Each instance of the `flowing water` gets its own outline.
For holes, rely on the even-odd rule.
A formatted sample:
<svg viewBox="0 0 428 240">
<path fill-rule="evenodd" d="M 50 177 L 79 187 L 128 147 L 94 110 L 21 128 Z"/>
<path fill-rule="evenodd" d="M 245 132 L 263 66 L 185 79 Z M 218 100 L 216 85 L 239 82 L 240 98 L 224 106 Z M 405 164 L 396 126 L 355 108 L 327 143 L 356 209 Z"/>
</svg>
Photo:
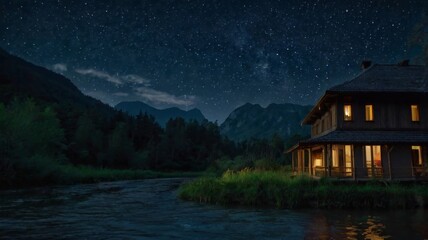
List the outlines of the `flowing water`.
<svg viewBox="0 0 428 240">
<path fill-rule="evenodd" d="M 182 201 L 177 198 L 177 188 L 185 179 L 154 179 L 152 180 L 126 181 L 68 186 L 26 189 L 0 192 L 0 239 L 247 239 L 389 239 L 428 239 L 428 210 L 387 211 L 299 210 L 228 208 Z"/>
</svg>

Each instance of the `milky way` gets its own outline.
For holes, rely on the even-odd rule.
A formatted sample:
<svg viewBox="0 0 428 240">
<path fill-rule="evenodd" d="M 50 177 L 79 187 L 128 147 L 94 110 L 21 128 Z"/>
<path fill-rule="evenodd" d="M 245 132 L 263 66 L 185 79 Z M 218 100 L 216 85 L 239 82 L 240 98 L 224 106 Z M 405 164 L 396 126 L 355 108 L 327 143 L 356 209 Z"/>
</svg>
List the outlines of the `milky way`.
<svg viewBox="0 0 428 240">
<path fill-rule="evenodd" d="M 359 64 L 364 58 L 380 63 L 396 63 L 403 59 L 414 59 L 419 49 L 408 44 L 413 27 L 421 21 L 428 1 L 254 1 L 125 1 L 0 1 L 0 47 L 20 57 L 53 70 L 71 79 L 83 92 L 111 105 L 127 100 L 140 100 L 160 108 L 174 106 L 184 109 L 200 108 L 208 119 L 222 121 L 236 107 L 247 102 L 263 104 L 284 103 L 313 104 L 327 88 L 347 80 L 359 72 Z"/>
</svg>

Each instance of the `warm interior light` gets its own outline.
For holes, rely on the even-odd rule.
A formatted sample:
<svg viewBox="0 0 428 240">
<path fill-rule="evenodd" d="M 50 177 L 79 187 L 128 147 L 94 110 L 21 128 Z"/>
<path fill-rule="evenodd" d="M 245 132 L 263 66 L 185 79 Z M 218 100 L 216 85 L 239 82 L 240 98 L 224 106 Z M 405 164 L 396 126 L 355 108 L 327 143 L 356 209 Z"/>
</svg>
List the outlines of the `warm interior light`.
<svg viewBox="0 0 428 240">
<path fill-rule="evenodd" d="M 334 167 L 338 167 L 339 165 L 339 160 L 338 145 L 333 145 L 332 148 L 332 166 Z"/>
<path fill-rule="evenodd" d="M 416 122 L 420 120 L 419 117 L 419 110 L 418 105 L 411 105 L 411 115 L 412 121 Z"/>
<path fill-rule="evenodd" d="M 321 158 L 318 158 L 314 159 L 314 166 L 316 167 L 318 167 L 322 166 L 322 159 Z"/>
<path fill-rule="evenodd" d="M 373 105 L 365 105 L 365 120 L 368 121 L 372 121 L 374 120 L 373 113 Z"/>
<path fill-rule="evenodd" d="M 344 105 L 344 119 L 345 121 L 349 121 L 352 120 L 352 109 L 351 105 Z"/>
</svg>

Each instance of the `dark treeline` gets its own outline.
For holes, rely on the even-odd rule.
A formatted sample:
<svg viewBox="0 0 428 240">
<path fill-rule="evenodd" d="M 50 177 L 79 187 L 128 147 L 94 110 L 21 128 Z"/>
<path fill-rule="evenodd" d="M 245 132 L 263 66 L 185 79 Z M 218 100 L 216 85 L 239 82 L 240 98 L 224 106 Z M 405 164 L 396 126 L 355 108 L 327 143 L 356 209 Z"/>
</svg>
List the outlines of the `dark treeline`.
<svg viewBox="0 0 428 240">
<path fill-rule="evenodd" d="M 287 144 L 277 134 L 268 140 L 251 140 L 236 144 L 220 134 L 218 125 L 207 121 L 200 123 L 194 121 L 186 122 L 180 118 L 169 120 L 164 129 L 159 126 L 153 117 L 143 114 L 133 117 L 121 112 L 115 112 L 109 115 L 99 113 L 94 109 L 79 109 L 72 105 L 68 106 L 42 103 L 31 99 L 25 100 L 15 100 L 5 105 L 0 103 L 0 180 L 4 184 L 12 185 L 17 181 L 22 183 L 34 181 L 43 182 L 52 182 L 52 175 L 58 174 L 60 166 L 90 166 L 96 168 L 135 169 L 147 169 L 159 171 L 202 171 L 208 169 L 220 172 L 230 168 L 239 169 L 246 167 L 268 167 L 288 163 L 283 153 Z"/>
<path fill-rule="evenodd" d="M 164 170 L 195 171 L 204 170 L 210 162 L 223 155 L 233 156 L 236 152 L 234 144 L 221 136 L 217 125 L 209 122 L 199 123 L 195 121 L 187 122 L 180 118 L 169 119 L 164 130 L 158 125 L 153 117 L 146 114 L 141 114 L 136 117 L 132 117 L 121 112 L 117 112 L 112 118 L 106 119 L 99 115 L 85 111 L 74 122 L 75 126 L 69 129 L 67 156 L 72 164 L 87 164 L 100 167 L 119 168 L 130 168 Z"/>
</svg>

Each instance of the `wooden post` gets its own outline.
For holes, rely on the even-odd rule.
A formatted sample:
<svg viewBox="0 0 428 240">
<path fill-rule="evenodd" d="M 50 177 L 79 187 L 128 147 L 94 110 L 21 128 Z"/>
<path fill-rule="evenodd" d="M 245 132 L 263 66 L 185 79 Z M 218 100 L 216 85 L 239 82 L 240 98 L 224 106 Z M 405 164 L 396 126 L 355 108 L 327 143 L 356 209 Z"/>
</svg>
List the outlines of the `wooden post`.
<svg viewBox="0 0 428 240">
<path fill-rule="evenodd" d="M 308 152 L 309 166 L 309 175 L 313 176 L 311 175 L 313 175 L 312 162 L 311 150 L 309 147 Z"/>
<path fill-rule="evenodd" d="M 413 179 L 416 179 L 415 171 L 414 166 L 413 160 L 411 157 L 411 168 Z"/>
<path fill-rule="evenodd" d="M 356 179 L 356 174 L 355 159 L 355 149 L 354 145 L 351 145 L 351 150 L 352 166 L 352 171 L 354 182 Z"/>
<path fill-rule="evenodd" d="M 327 149 L 327 145 L 324 145 L 323 148 L 323 159 L 325 171 L 325 176 L 328 176 L 328 169 L 329 165 L 328 162 Z"/>
<path fill-rule="evenodd" d="M 292 160 L 291 158 L 292 162 L 291 161 L 292 168 L 292 172 L 296 171 L 295 170 L 294 168 L 295 154 L 294 149 L 291 153 L 291 156 Z"/>
<path fill-rule="evenodd" d="M 391 161 L 390 154 L 393 149 L 393 145 L 390 149 L 388 145 L 386 145 L 387 147 L 387 154 L 388 160 L 389 180 L 392 180 L 392 176 Z"/>
<path fill-rule="evenodd" d="M 306 167 L 305 163 L 306 153 L 306 149 L 303 149 L 303 150 L 302 154 L 303 152 L 302 159 L 302 173 L 305 173 L 305 169 Z"/>
<path fill-rule="evenodd" d="M 328 145 L 327 146 L 327 153 L 328 169 L 328 176 L 331 177 L 332 160 L 332 145 L 330 144 Z"/>
</svg>

